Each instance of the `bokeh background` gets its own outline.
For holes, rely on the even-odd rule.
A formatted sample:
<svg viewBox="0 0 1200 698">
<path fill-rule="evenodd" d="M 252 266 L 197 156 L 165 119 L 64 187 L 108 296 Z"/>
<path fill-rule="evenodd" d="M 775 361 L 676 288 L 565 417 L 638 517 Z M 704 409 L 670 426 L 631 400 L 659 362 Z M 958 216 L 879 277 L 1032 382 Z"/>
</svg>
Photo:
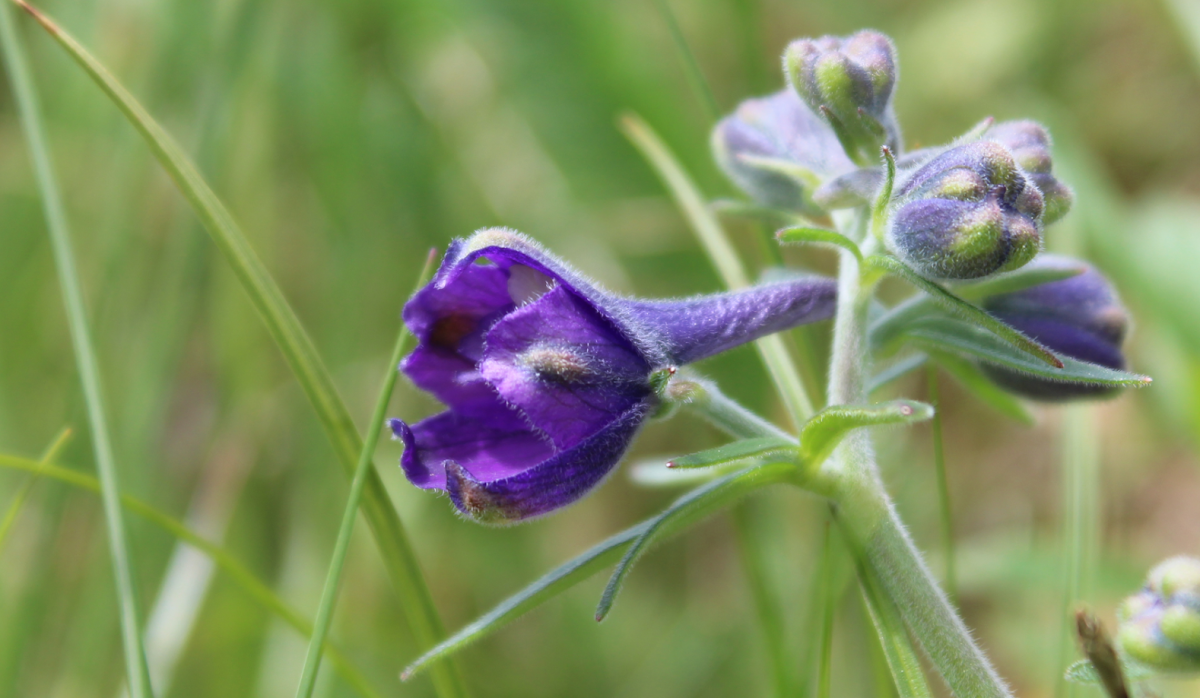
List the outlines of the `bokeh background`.
<svg viewBox="0 0 1200 698">
<path fill-rule="evenodd" d="M 46 0 L 39 4 L 92 49 L 181 141 L 231 208 L 312 335 L 362 428 L 398 327 L 398 314 L 427 250 L 486 225 L 507 225 L 528 232 L 616 291 L 662 296 L 715 290 L 720 282 L 657 179 L 614 126 L 623 110 L 637 112 L 659 131 L 711 197 L 734 195 L 708 156 L 709 116 L 690 84 L 661 6 L 652 0 Z M 1111 624 L 1113 607 L 1162 556 L 1200 552 L 1200 9 L 1196 0 L 711 0 L 667 2 L 722 110 L 782 86 L 778 57 L 790 38 L 874 27 L 895 37 L 902 67 L 896 105 L 910 145 L 944 143 L 986 116 L 1042 119 L 1056 136 L 1056 166 L 1078 193 L 1074 212 L 1048 232 L 1049 248 L 1085 255 L 1115 279 L 1137 320 L 1129 352 L 1134 368 L 1155 375 L 1154 387 L 1086 408 L 1039 407 L 1034 428 L 1010 422 L 942 378 L 940 382 L 959 569 L 959 599 L 970 624 L 1021 696 L 1063 696 L 1066 611 L 1083 601 Z M 68 208 L 109 404 L 122 487 L 218 541 L 310 618 L 315 609 L 348 487 L 312 411 L 223 259 L 128 124 L 54 43 L 22 17 Z M 603 576 L 581 585 L 460 655 L 477 696 L 751 696 L 771 694 L 767 655 L 747 577 L 748 554 L 782 623 L 797 696 L 811 693 L 822 610 L 813 580 L 825 534 L 822 504 L 799 492 L 767 491 L 661 547 L 640 564 L 608 621 L 591 620 Z M 37 483 L 0 555 L 0 696 L 119 696 L 123 673 L 113 584 L 98 498 L 48 479 Z M 42 212 L 6 82 L 0 90 L 0 451 L 37 456 L 64 425 L 75 429 L 62 463 L 93 472 L 87 424 Z M 485 528 L 459 520 L 446 500 L 408 487 L 396 465 L 399 447 L 385 441 L 375 459 L 411 536 L 447 627 L 456 629 L 551 567 L 666 505 L 679 491 L 638 488 L 623 471 L 581 504 L 550 518 L 515 528 Z M 306 643 L 226 578 L 177 550 L 174 539 L 131 514 L 127 519 L 144 607 L 174 614 L 151 635 L 152 653 L 172 668 L 164 696 L 290 696 L 296 685 Z M 365 526 L 359 523 L 332 635 L 384 695 L 432 696 L 427 678 L 400 685 L 397 672 L 418 653 Z M 879 431 L 886 477 L 935 571 L 942 569 L 930 428 Z M 849 586 L 836 603 L 833 696 L 889 695 L 857 593 Z M 743 348 L 701 366 L 732 394 L 777 419 L 782 417 L 756 353 Z M 687 415 L 646 428 L 629 460 L 674 455 L 721 443 L 721 436 Z M 390 413 L 416 419 L 438 406 L 401 381 Z M 816 326 L 791 339 L 819 367 L 829 328 Z M 752 266 L 768 263 L 752 226 L 730 225 Z M 830 253 L 788 252 L 788 263 L 830 271 Z M 889 392 L 922 399 L 928 387 L 919 373 Z M 321 695 L 353 695 L 325 664 Z M 1166 696 L 1200 696 L 1200 684 L 1160 683 Z M 0 471 L 0 507 L 24 476 Z"/>
</svg>

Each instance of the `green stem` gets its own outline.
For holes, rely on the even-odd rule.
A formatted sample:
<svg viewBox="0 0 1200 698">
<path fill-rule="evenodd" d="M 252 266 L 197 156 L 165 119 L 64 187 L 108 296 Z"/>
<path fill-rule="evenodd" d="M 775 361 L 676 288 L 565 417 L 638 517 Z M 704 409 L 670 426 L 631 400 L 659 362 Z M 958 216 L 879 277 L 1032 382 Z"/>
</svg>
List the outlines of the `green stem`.
<svg viewBox="0 0 1200 698">
<path fill-rule="evenodd" d="M 1090 405 L 1072 405 L 1064 413 L 1062 462 L 1063 468 L 1063 540 L 1065 561 L 1062 614 L 1063 626 L 1059 642 L 1059 653 L 1055 671 L 1055 696 L 1071 696 L 1076 694 L 1074 685 L 1063 678 L 1065 668 L 1076 651 L 1074 606 L 1087 594 L 1086 581 L 1090 578 L 1097 544 L 1098 518 L 1098 456 L 1095 445 L 1095 432 Z"/>
<path fill-rule="evenodd" d="M 733 508 L 731 513 L 742 564 L 767 650 L 773 683 L 774 695 L 778 698 L 786 698 L 793 693 L 790 665 L 785 650 L 781 606 L 771 592 L 768 582 L 764 556 L 760 538 L 755 535 L 751 509 L 746 503 Z"/>
<path fill-rule="evenodd" d="M 766 437 L 776 437 L 794 441 L 794 437 L 725 395 L 714 382 L 702 379 L 691 378 L 678 380 L 689 395 L 684 405 L 694 411 L 719 429 L 736 438 L 743 439 Z"/>
<path fill-rule="evenodd" d="M 822 611 L 820 636 L 821 640 L 818 667 L 817 698 L 829 698 L 831 685 L 832 651 L 836 602 L 840 595 L 836 593 L 833 577 L 833 546 L 832 529 L 827 520 L 825 528 L 824 541 L 820 566 L 823 572 L 819 581 L 822 587 L 821 602 Z"/>
<path fill-rule="evenodd" d="M 153 695 L 140 629 L 138 602 L 120 502 L 118 478 L 100 383 L 98 364 L 93 346 L 64 208 L 52 166 L 42 124 L 39 101 L 7 3 L 0 1 L 0 41 L 3 45 L 3 55 L 42 201 L 61 288 L 78 371 L 84 395 L 101 489 L 104 517 L 115 579 L 127 676 L 132 698 L 147 698 Z"/>
<path fill-rule="evenodd" d="M 833 501 L 836 518 L 856 558 L 864 563 L 881 590 L 895 606 L 908 629 L 956 696 L 976 698 L 1000 698 L 1012 695 L 996 673 L 924 563 L 897 514 L 879 476 L 869 433 L 865 430 L 850 432 L 822 468 L 820 486 Z M 863 285 L 857 260 L 850 252 L 842 252 L 839 273 L 839 305 L 835 320 L 829 394 L 831 405 L 866 402 L 864 387 L 868 370 L 867 311 L 872 288 Z M 875 244 L 873 238 L 863 239 L 864 212 L 842 220 L 838 222 L 853 231 L 851 236 L 868 249 Z"/>
<path fill-rule="evenodd" d="M 326 637 L 330 626 L 340 584 L 340 579 L 364 488 L 371 470 L 372 459 L 397 377 L 397 367 L 404 354 L 411 348 L 412 336 L 407 327 L 402 324 L 388 364 L 372 417 L 355 471 L 327 576 L 320 601 L 297 693 L 297 698 L 309 698 L 314 690 Z M 414 288 L 419 289 L 427 283 L 432 274 L 437 255 L 432 249 Z"/>
<path fill-rule="evenodd" d="M 38 477 L 38 473 L 28 473 L 17 489 L 3 518 L 0 522 L 0 549 L 1 551 L 21 509 L 32 488 Z M 63 428 L 43 454 L 40 463 L 45 465 L 53 462 L 69 440 L 71 433 L 70 428 Z"/>
<path fill-rule="evenodd" d="M 944 581 L 948 596 L 953 601 L 956 597 L 956 566 L 953 530 L 953 517 L 945 464 L 943 433 L 937 373 L 937 368 L 933 365 L 928 365 L 927 372 L 928 400 L 935 410 L 931 425 L 936 475 L 939 496 L 941 527 L 943 543 L 944 569 Z"/>
</svg>

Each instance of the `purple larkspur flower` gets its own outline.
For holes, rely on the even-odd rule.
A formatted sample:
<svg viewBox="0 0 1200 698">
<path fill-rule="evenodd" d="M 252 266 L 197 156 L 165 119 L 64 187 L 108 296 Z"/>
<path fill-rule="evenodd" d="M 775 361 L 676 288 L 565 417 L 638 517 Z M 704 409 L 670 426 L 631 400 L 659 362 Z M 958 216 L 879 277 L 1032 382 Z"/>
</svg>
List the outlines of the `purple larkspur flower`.
<svg viewBox="0 0 1200 698">
<path fill-rule="evenodd" d="M 1121 348 L 1130 323 L 1129 316 L 1109 281 L 1098 271 L 1083 261 L 1060 255 L 1043 254 L 1030 263 L 1029 268 L 1058 269 L 1083 269 L 1082 273 L 1069 278 L 987 298 L 982 305 L 989 313 L 1061 355 L 1117 370 L 1125 369 L 1125 361 Z M 1115 388 L 1049 380 L 984 363 L 983 367 L 993 380 L 1008 390 L 1035 399 L 1052 401 L 1102 396 L 1114 392 Z"/>
<path fill-rule="evenodd" d="M 847 156 L 830 125 L 806 106 L 792 89 L 785 89 L 772 95 L 743 101 L 734 113 L 718 123 L 712 134 L 712 147 L 718 164 L 731 180 L 760 204 L 783 209 L 806 211 L 817 211 L 809 199 L 813 190 L 824 179 L 854 169 L 855 165 Z"/>
<path fill-rule="evenodd" d="M 400 462 L 407 478 L 419 488 L 445 490 L 458 510 L 476 520 L 492 523 L 513 522 L 546 514 L 586 495 L 616 466 L 642 424 L 660 404 L 651 381 L 656 372 L 704 358 L 776 331 L 831 317 L 836 301 L 832 279 L 803 277 L 739 291 L 677 300 L 651 301 L 625 298 L 603 291 L 524 235 L 503 229 L 488 229 L 452 243 L 435 278 L 406 304 L 403 317 L 419 344 L 400 366 L 417 386 L 432 393 L 449 409 L 412 425 L 392 419 L 389 426 L 406 447 Z"/>
<path fill-rule="evenodd" d="M 984 138 L 1001 144 L 1008 148 L 1020 166 L 1042 193 L 1044 200 L 1043 225 L 1048 225 L 1063 217 L 1069 210 L 1073 201 L 1073 193 L 1068 186 L 1056 178 L 1052 172 L 1051 139 L 1045 127 L 1031 120 L 1005 121 L 994 125 L 985 132 Z"/>
</svg>

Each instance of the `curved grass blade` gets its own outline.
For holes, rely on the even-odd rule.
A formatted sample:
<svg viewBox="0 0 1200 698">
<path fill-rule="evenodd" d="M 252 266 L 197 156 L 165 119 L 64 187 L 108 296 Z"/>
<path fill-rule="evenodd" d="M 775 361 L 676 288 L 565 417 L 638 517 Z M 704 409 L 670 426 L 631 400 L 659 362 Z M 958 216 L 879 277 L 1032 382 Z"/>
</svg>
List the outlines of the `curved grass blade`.
<svg viewBox="0 0 1200 698">
<path fill-rule="evenodd" d="M 1032 268 L 1026 267 L 972 283 L 957 285 L 953 289 L 960 298 L 972 301 L 977 301 L 990 296 L 1012 293 L 1044 284 L 1072 278 L 1086 272 L 1086 266 L 1081 264 L 1073 268 Z"/>
<path fill-rule="evenodd" d="M 986 330 L 954 318 L 942 316 L 924 318 L 907 329 L 905 335 L 923 349 L 933 352 L 952 352 L 1051 380 L 1117 387 L 1144 387 L 1153 381 L 1147 376 L 1115 370 L 1061 356 L 1064 369 L 1055 370 L 1019 351 Z"/>
<path fill-rule="evenodd" d="M 1036 420 L 1023 401 L 999 387 L 993 382 L 972 362 L 957 355 L 945 352 L 934 352 L 932 356 L 935 363 L 949 373 L 969 392 L 978 399 L 999 412 L 1027 426 L 1035 425 Z"/>
<path fill-rule="evenodd" d="M 758 438 L 746 439 L 673 459 L 667 462 L 667 467 L 684 469 L 726 466 L 750 460 L 758 460 L 779 451 L 796 448 L 796 443 L 790 440 L 770 436 Z"/>
<path fill-rule="evenodd" d="M 1063 368 L 1063 362 L 1052 352 L 1044 346 L 993 317 L 981 309 L 954 295 L 941 286 L 922 277 L 906 265 L 894 258 L 875 254 L 867 260 L 867 265 L 874 268 L 903 278 L 910 283 L 928 294 L 931 300 L 950 313 L 985 329 L 1008 344 L 1050 366 L 1057 368 Z"/>
<path fill-rule="evenodd" d="M 750 467 L 715 480 L 684 495 L 665 510 L 642 525 L 644 529 L 628 548 L 611 577 L 603 593 L 596 612 L 596 620 L 601 621 L 607 616 L 626 577 L 636 562 L 652 543 L 667 535 L 667 525 L 677 521 L 693 521 L 714 511 L 712 501 L 731 501 L 753 490 L 767 485 L 785 481 L 795 475 L 797 462 L 794 456 L 789 459 Z"/>
<path fill-rule="evenodd" d="M 416 660 L 402 673 L 401 678 L 407 680 L 436 662 L 446 658 L 497 630 L 526 612 L 555 597 L 619 559 L 629 544 L 642 536 L 658 517 L 654 517 L 617 534 L 548 573 L 460 630 Z M 661 523 L 655 540 L 663 540 L 735 502 L 755 487 L 788 480 L 794 472 L 794 465 L 788 464 L 782 467 L 774 466 L 757 467 L 757 480 L 740 482 L 736 487 L 702 487 L 704 497 L 694 498 L 695 491 L 684 496 L 691 499 L 692 505 L 675 517 Z"/>
<path fill-rule="evenodd" d="M 620 129 L 639 151 L 662 181 L 686 217 L 692 229 L 727 287 L 737 289 L 749 285 L 749 277 L 740 262 L 736 252 L 713 213 L 706 205 L 695 184 L 655 132 L 638 115 L 626 114 L 619 121 Z M 761 338 L 754 343 L 796 427 L 813 414 L 814 409 L 798 372 L 788 353 L 781 337 L 776 334 Z"/>
<path fill-rule="evenodd" d="M 800 434 L 800 458 L 810 467 L 815 467 L 824 461 L 845 435 L 851 430 L 863 427 L 890 424 L 913 423 L 930 419 L 935 412 L 930 405 L 912 400 L 897 400 L 868 406 L 834 406 L 823 409 L 805 424 Z"/>
<path fill-rule="evenodd" d="M 404 355 L 411 347 L 413 337 L 406 326 L 402 323 L 391 357 L 385 368 L 383 381 L 351 485 L 350 491 L 321 598 L 297 694 L 298 698 L 309 698 L 314 690 L 326 636 L 330 626 L 340 584 L 340 579 L 367 477 L 386 413 L 398 375 L 396 368 Z M 432 276 L 437 256 L 437 250 L 431 250 L 414 289 L 414 293 L 427 283 Z"/>
<path fill-rule="evenodd" d="M 32 487 L 38 478 L 36 473 L 29 473 L 18 487 L 0 524 L 0 550 L 2 550 L 9 534 Z M 68 441 L 71 435 L 70 427 L 64 427 L 46 450 L 40 460 L 43 465 L 51 463 L 55 460 Z"/>
<path fill-rule="evenodd" d="M 289 304 L 233 218 L 178 145 L 116 79 L 72 37 L 43 14 L 21 0 L 12 0 L 32 15 L 100 87 L 145 140 L 151 151 L 187 198 L 234 272 L 310 401 L 344 471 L 352 477 L 363 443 L 350 415 L 316 349 Z M 403 526 L 374 467 L 364 486 L 363 512 L 376 539 L 384 563 L 405 609 L 405 616 L 418 643 L 432 647 L 443 635 L 442 625 Z M 446 664 L 436 670 L 432 679 L 441 698 L 465 696 L 467 692 L 462 679 L 455 668 Z"/>
<path fill-rule="evenodd" d="M 312 625 L 287 604 L 230 553 L 199 535 L 171 516 L 127 494 L 121 494 L 120 499 L 122 507 L 161 528 L 174 537 L 204 553 L 250 597 L 306 637 L 312 634 Z M 0 467 L 29 472 L 98 494 L 102 486 L 97 479 L 78 471 L 7 454 L 0 454 Z M 381 698 L 344 654 L 331 644 L 326 643 L 325 651 L 344 680 L 361 695 L 367 698 Z"/>
<path fill-rule="evenodd" d="M 828 244 L 837 246 L 847 250 L 853 254 L 861 265 L 864 260 L 862 253 L 857 244 L 844 235 L 834 230 L 804 226 L 795 226 L 776 231 L 775 236 L 780 243 Z"/>
<path fill-rule="evenodd" d="M 8 5 L 0 1 L 0 44 L 42 202 L 86 409 L 101 492 L 105 526 L 115 581 L 126 674 L 131 698 L 152 698 L 153 690 L 141 635 L 139 605 L 134 582 L 134 575 L 119 498 L 119 484 L 100 380 L 100 371 L 89 327 L 66 216 L 43 130 L 38 97 Z"/>
<path fill-rule="evenodd" d="M 866 387 L 866 394 L 870 395 L 885 385 L 908 374 L 927 363 L 929 357 L 922 353 L 918 353 L 895 362 L 872 376 Z"/>
</svg>

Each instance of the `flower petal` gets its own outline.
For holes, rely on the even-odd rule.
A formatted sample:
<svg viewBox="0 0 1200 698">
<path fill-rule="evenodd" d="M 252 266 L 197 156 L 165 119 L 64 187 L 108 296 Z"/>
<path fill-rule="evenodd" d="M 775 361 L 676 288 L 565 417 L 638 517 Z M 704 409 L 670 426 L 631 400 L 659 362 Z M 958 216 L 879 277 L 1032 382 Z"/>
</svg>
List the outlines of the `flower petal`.
<svg viewBox="0 0 1200 698">
<path fill-rule="evenodd" d="M 451 461 L 463 464 L 478 478 L 485 481 L 510 477 L 546 460 L 555 452 L 553 446 L 528 426 L 520 415 L 496 401 L 493 413 L 485 418 L 475 418 L 452 411 L 447 411 L 421 421 L 411 427 L 401 420 L 393 419 L 388 422 L 395 435 L 403 441 L 405 448 L 401 461 L 406 477 L 416 486 L 426 489 L 446 489 L 445 463 Z"/>
<path fill-rule="evenodd" d="M 562 285 L 537 300 L 507 315 L 487 334 L 485 356 L 479 367 L 480 374 L 489 381 L 504 401 L 519 408 L 536 428 L 548 435 L 559 449 L 569 449 L 604 426 L 651 392 L 648 379 L 651 368 L 634 347 L 597 314 L 592 306 Z"/>
<path fill-rule="evenodd" d="M 634 405 L 603 429 L 571 449 L 560 452 L 536 466 L 503 479 L 487 480 L 466 465 L 450 462 L 446 466 L 446 489 L 456 507 L 467 516 L 484 523 L 511 523 L 543 515 L 580 499 L 602 481 L 619 462 L 649 411 L 649 400 Z"/>
</svg>

